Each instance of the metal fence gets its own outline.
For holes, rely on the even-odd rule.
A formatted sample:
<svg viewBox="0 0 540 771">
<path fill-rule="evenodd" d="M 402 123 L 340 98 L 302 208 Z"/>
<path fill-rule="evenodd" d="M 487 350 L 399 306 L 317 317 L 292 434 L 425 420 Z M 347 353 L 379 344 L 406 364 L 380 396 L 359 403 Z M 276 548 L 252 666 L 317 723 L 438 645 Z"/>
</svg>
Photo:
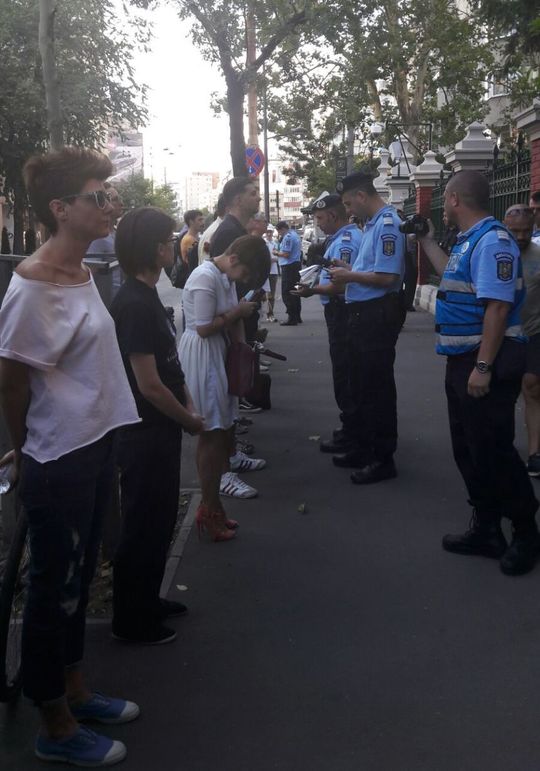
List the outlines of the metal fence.
<svg viewBox="0 0 540 771">
<path fill-rule="evenodd" d="M 415 185 L 411 185 L 409 188 L 409 196 L 404 200 L 403 205 L 403 211 L 405 216 L 408 217 L 414 215 L 416 212 L 416 203 L 417 191 Z"/>
<path fill-rule="evenodd" d="M 502 220 L 508 207 L 515 203 L 528 203 L 530 191 L 530 153 L 528 149 L 522 149 L 519 142 L 516 148 L 512 148 L 508 157 L 502 163 L 499 158 L 498 152 L 494 152 L 493 161 L 486 173 L 490 186 L 490 206 L 491 214 L 498 219 Z"/>
</svg>

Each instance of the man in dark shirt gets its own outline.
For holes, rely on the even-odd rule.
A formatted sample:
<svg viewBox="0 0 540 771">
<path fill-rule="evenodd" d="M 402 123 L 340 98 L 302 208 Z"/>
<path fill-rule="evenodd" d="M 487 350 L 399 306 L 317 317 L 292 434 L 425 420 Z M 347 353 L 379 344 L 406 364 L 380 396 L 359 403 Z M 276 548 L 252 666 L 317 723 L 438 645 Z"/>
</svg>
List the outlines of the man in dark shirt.
<svg viewBox="0 0 540 771">
<path fill-rule="evenodd" d="M 210 258 L 220 256 L 236 238 L 247 234 L 246 226 L 253 215 L 258 211 L 261 198 L 258 189 L 253 180 L 248 177 L 235 177 L 227 182 L 222 190 L 223 203 L 228 212 L 212 238 L 210 248 Z"/>
</svg>

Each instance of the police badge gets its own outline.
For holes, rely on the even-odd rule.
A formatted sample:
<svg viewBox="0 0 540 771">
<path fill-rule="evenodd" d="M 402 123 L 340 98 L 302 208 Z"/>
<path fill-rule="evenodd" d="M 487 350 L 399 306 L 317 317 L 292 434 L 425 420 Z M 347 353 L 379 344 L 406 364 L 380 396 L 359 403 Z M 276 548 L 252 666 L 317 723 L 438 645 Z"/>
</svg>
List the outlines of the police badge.
<svg viewBox="0 0 540 771">
<path fill-rule="evenodd" d="M 392 235 L 386 235 L 382 236 L 383 246 L 383 254 L 386 256 L 393 256 L 395 253 L 396 240 L 396 236 Z"/>
<path fill-rule="evenodd" d="M 508 281 L 512 280 L 513 274 L 513 258 L 511 254 L 507 253 L 501 253 L 495 255 L 497 263 L 497 278 L 502 281 Z"/>
</svg>

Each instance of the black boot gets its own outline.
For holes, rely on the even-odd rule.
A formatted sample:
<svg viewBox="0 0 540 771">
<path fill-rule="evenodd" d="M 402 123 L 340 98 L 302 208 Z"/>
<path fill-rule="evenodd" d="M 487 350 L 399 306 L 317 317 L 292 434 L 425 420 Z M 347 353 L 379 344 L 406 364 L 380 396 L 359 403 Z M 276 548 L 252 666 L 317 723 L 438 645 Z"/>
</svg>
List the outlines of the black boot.
<svg viewBox="0 0 540 771">
<path fill-rule="evenodd" d="M 391 458 L 384 461 L 375 461 L 352 473 L 350 479 L 355 484 L 371 484 L 397 477 L 397 471 L 393 459 Z"/>
<path fill-rule="evenodd" d="M 498 517 L 496 521 L 485 518 L 480 519 L 476 511 L 474 511 L 470 524 L 469 530 L 462 534 L 449 534 L 444 536 L 442 540 L 442 546 L 446 551 L 466 555 L 477 555 L 500 559 L 507 549 L 507 543 L 500 527 Z"/>
<path fill-rule="evenodd" d="M 354 448 L 354 443 L 343 435 L 338 438 L 334 438 L 329 440 L 324 440 L 319 443 L 320 451 L 324 453 L 329 453 L 334 455 L 347 453 Z"/>
<path fill-rule="evenodd" d="M 507 575 L 522 575 L 530 572 L 533 568 L 540 552 L 540 537 L 535 522 L 527 527 L 516 527 L 513 531 L 513 537 L 510 545 L 505 552 L 500 561 L 500 568 L 503 573 Z"/>
</svg>

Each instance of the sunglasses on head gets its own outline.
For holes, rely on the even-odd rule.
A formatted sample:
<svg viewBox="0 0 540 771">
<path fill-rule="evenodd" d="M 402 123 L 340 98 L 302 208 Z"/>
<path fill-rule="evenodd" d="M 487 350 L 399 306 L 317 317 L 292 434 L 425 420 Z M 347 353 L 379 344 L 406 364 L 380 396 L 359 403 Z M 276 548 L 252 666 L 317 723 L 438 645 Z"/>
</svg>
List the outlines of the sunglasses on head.
<svg viewBox="0 0 540 771">
<path fill-rule="evenodd" d="M 512 217 L 515 216 L 533 216 L 535 209 L 528 207 L 520 208 L 512 209 L 508 211 L 506 216 Z"/>
<path fill-rule="evenodd" d="M 60 200 L 65 201 L 73 200 L 79 198 L 83 198 L 92 201 L 98 209 L 103 209 L 111 202 L 111 198 L 110 194 L 102 190 L 98 190 L 92 192 L 75 194 L 62 197 Z"/>
</svg>

